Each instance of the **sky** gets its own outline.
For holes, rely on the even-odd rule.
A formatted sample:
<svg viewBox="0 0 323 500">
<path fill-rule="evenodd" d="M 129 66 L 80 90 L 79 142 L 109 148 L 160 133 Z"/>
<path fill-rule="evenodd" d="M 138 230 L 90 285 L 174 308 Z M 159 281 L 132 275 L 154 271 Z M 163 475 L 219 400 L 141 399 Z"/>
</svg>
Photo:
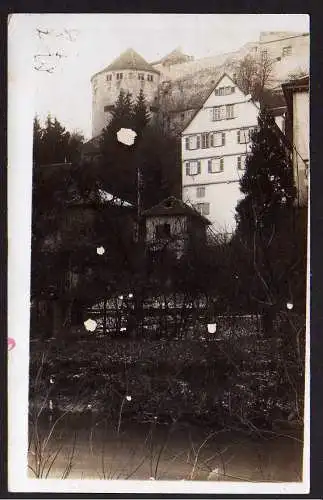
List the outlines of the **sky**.
<svg viewBox="0 0 323 500">
<path fill-rule="evenodd" d="M 34 113 L 42 119 L 49 113 L 54 116 L 70 131 L 78 130 L 87 138 L 91 138 L 91 76 L 108 65 L 126 49 L 132 47 L 149 62 L 157 60 L 179 46 L 184 52 L 198 58 L 236 50 L 246 43 L 257 40 L 261 31 L 309 31 L 309 17 L 305 14 L 207 14 L 201 15 L 191 14 L 16 14 L 11 17 L 9 24 L 9 81 L 18 79 L 33 87 L 33 101 Z M 62 58 L 50 57 L 52 73 L 33 69 L 44 59 L 37 56 L 50 53 L 64 54 Z"/>
</svg>

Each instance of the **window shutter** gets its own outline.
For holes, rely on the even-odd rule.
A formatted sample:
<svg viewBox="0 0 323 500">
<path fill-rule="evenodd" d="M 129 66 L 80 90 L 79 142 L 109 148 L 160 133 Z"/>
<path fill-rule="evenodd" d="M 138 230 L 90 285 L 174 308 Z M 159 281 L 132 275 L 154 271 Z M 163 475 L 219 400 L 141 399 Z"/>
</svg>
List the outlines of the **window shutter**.
<svg viewBox="0 0 323 500">
<path fill-rule="evenodd" d="M 198 146 L 196 146 L 198 150 L 200 148 L 200 144 L 201 140 L 200 135 L 197 135 L 196 138 L 196 144 Z"/>
<path fill-rule="evenodd" d="M 219 95 L 219 90 L 217 89 L 215 89 L 214 93 L 215 91 L 215 95 Z"/>
<path fill-rule="evenodd" d="M 215 134 L 211 133 L 209 135 L 210 146 L 213 147 L 214 147 L 214 135 Z"/>
<path fill-rule="evenodd" d="M 185 140 L 185 146 L 186 150 L 187 150 L 191 149 L 189 147 L 189 137 L 186 137 Z"/>
<path fill-rule="evenodd" d="M 212 161 L 210 158 L 208 161 L 208 173 L 212 173 Z"/>
<path fill-rule="evenodd" d="M 210 108 L 209 112 L 210 114 L 210 120 L 213 121 L 214 121 L 214 108 Z"/>
<path fill-rule="evenodd" d="M 189 162 L 186 162 L 185 166 L 186 164 L 186 175 L 189 176 L 190 174 L 190 166 Z"/>
<path fill-rule="evenodd" d="M 220 161 L 220 171 L 223 171 L 224 167 L 224 158 L 221 158 Z"/>
<path fill-rule="evenodd" d="M 198 164 L 197 169 L 197 174 L 200 174 L 201 172 L 201 161 L 199 160 L 198 159 L 197 166 Z"/>
<path fill-rule="evenodd" d="M 240 171 L 241 169 L 241 156 L 238 156 L 237 161 L 237 166 Z"/>
<path fill-rule="evenodd" d="M 240 130 L 238 130 L 237 133 L 237 142 L 240 143 Z"/>
<path fill-rule="evenodd" d="M 225 144 L 225 134 L 226 133 L 222 132 L 222 146 L 226 145 Z"/>
<path fill-rule="evenodd" d="M 231 87 L 231 93 L 234 93 L 235 91 L 235 87 Z"/>
</svg>

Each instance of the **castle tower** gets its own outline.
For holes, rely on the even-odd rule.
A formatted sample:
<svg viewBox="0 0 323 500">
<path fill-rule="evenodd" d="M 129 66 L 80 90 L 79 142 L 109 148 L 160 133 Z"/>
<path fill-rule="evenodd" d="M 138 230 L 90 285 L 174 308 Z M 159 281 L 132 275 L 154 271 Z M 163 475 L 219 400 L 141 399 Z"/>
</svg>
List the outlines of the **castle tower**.
<svg viewBox="0 0 323 500">
<path fill-rule="evenodd" d="M 130 48 L 123 53 L 107 67 L 91 77 L 92 90 L 92 136 L 94 137 L 100 134 L 102 130 L 107 124 L 111 116 L 111 112 L 121 90 L 131 93 L 134 100 L 142 89 L 152 112 L 157 111 L 157 91 L 159 83 L 160 73 L 136 52 Z"/>
</svg>

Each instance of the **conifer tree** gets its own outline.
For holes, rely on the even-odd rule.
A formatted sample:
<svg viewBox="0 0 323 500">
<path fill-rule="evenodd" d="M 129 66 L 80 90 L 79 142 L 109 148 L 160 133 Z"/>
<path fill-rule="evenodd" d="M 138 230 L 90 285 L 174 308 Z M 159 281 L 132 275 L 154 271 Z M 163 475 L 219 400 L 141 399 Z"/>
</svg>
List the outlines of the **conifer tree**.
<svg viewBox="0 0 323 500">
<path fill-rule="evenodd" d="M 249 269 L 243 288 L 255 303 L 257 309 L 264 313 L 266 317 L 271 316 L 287 301 L 293 287 L 293 275 L 301 259 L 298 247 L 297 235 L 295 231 L 295 211 L 294 204 L 296 193 L 293 176 L 293 169 L 289 150 L 284 143 L 284 139 L 273 118 L 266 110 L 262 110 L 259 115 L 257 131 L 253 134 L 251 150 L 247 156 L 245 172 L 240 182 L 240 189 L 245 196 L 238 204 L 236 209 L 237 229 L 235 240 L 243 244 L 238 247 L 241 254 L 245 256 L 245 267 Z M 269 329 L 273 323 L 269 322 Z"/>
<path fill-rule="evenodd" d="M 247 155 L 244 174 L 240 182 L 240 190 L 245 196 L 238 204 L 236 209 L 237 213 L 238 230 L 245 235 L 252 235 L 254 231 L 261 228 L 262 232 L 270 232 L 272 228 L 292 207 L 295 199 L 296 193 L 293 176 L 293 169 L 291 159 L 284 143 L 283 137 L 269 112 L 264 109 L 260 112 L 258 120 L 258 129 L 253 133 L 251 152 Z"/>
<path fill-rule="evenodd" d="M 144 93 L 141 88 L 133 108 L 133 115 L 134 129 L 140 137 L 142 135 L 143 131 L 148 124 L 150 120 L 150 114 L 148 110 L 148 105 Z"/>
</svg>

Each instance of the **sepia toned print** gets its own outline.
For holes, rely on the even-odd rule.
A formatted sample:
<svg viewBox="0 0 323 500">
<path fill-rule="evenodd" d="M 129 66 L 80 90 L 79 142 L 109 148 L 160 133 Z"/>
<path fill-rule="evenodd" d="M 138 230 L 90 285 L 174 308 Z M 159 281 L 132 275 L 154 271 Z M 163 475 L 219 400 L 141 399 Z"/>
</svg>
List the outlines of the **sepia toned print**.
<svg viewBox="0 0 323 500">
<path fill-rule="evenodd" d="M 285 16 L 250 15 L 148 16 L 151 26 L 139 15 L 97 15 L 97 31 L 92 16 L 85 15 L 40 15 L 33 20 L 34 52 L 32 60 L 36 94 L 33 127 L 30 292 L 28 445 L 28 478 L 35 480 L 135 480 L 155 482 L 174 481 L 218 485 L 232 483 L 303 483 L 305 451 L 306 351 L 307 224 L 309 169 L 309 36 L 306 16 L 298 16 L 299 30 L 291 29 Z M 223 25 L 237 34 L 227 41 Z M 248 16 L 251 31 L 239 28 Z M 204 26 L 205 39 L 198 44 Z M 109 46 L 105 57 L 103 39 Z M 79 97 L 75 74 L 80 82 Z"/>
</svg>

